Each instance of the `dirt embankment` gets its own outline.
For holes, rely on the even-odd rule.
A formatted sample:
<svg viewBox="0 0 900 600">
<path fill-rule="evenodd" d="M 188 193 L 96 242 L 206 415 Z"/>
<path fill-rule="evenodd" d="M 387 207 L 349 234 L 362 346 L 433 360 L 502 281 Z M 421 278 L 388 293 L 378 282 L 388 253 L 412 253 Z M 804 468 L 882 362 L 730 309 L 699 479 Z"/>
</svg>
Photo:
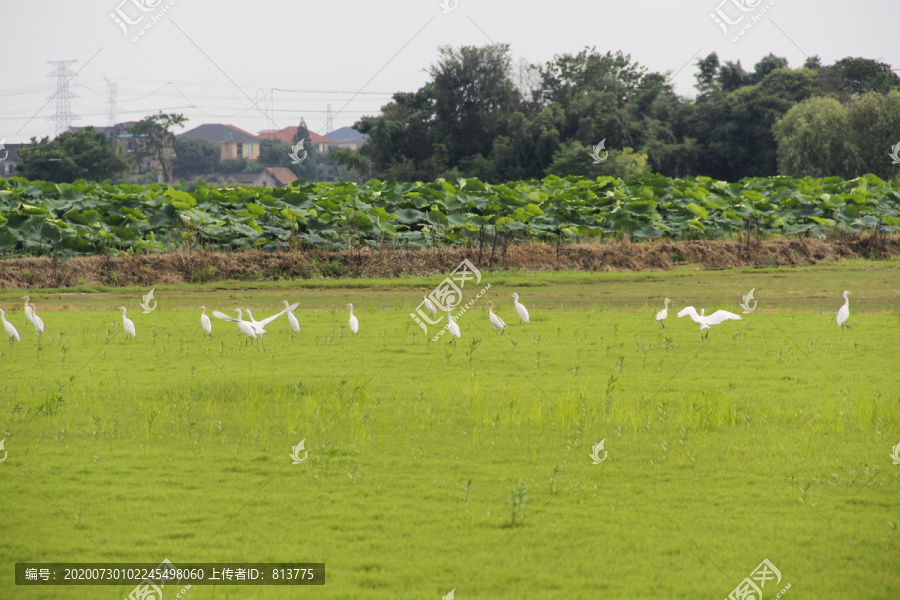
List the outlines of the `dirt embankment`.
<svg viewBox="0 0 900 600">
<path fill-rule="evenodd" d="M 347 251 L 245 252 L 239 254 L 202 252 L 133 256 L 90 256 L 59 260 L 48 257 L 32 257 L 0 260 L 0 287 L 8 289 L 63 287 L 82 285 L 148 286 L 161 284 L 194 283 L 231 279 L 250 281 L 263 281 L 290 278 L 345 277 L 392 277 L 433 274 L 447 271 L 467 257 L 480 268 L 516 268 L 524 270 L 550 270 L 555 269 L 598 271 L 667 270 L 678 264 L 692 263 L 706 270 L 752 266 L 797 266 L 826 263 L 845 258 L 886 259 L 900 254 L 900 236 L 864 236 L 859 238 L 820 240 L 799 238 L 748 245 L 725 241 L 661 241 L 642 243 L 616 242 L 554 246 L 540 243 L 510 246 L 503 252 L 479 254 L 478 248 L 401 249 L 363 249 Z"/>
</svg>

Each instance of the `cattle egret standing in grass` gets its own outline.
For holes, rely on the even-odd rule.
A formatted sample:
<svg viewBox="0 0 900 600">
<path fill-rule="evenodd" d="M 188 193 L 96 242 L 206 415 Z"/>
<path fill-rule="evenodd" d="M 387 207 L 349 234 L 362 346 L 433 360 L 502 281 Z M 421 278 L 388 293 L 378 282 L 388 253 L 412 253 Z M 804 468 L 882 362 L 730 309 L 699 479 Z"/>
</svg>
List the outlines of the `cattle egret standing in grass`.
<svg viewBox="0 0 900 600">
<path fill-rule="evenodd" d="M 209 317 L 205 314 L 206 308 L 204 305 L 199 308 L 202 310 L 200 321 L 203 329 L 207 335 L 211 336 L 211 321 Z"/>
<path fill-rule="evenodd" d="M 451 335 L 457 339 L 461 339 L 461 333 L 460 329 L 458 325 L 454 320 L 451 314 L 451 310 L 447 307 L 448 325 L 448 329 Z"/>
<path fill-rule="evenodd" d="M 509 294 L 513 299 L 515 309 L 521 321 L 526 324 L 530 322 L 529 314 L 526 308 L 519 301 L 519 295 L 516 293 Z"/>
<path fill-rule="evenodd" d="M 10 347 L 16 341 L 21 341 L 19 334 L 15 327 L 5 319 L 5 312 L 0 308 L 0 319 L 6 332 L 9 337 Z"/>
<path fill-rule="evenodd" d="M 424 304 L 426 308 L 432 315 L 436 315 L 437 311 L 436 307 L 433 303 L 428 297 L 426 288 L 419 288 L 424 294 Z"/>
<path fill-rule="evenodd" d="M 666 298 L 664 300 L 664 308 L 658 312 L 655 317 L 656 320 L 659 324 L 661 328 L 664 328 L 664 321 L 667 317 L 668 314 L 667 309 L 669 302 L 670 304 L 670 299 Z"/>
<path fill-rule="evenodd" d="M 348 303 L 345 307 L 349 308 L 350 313 L 349 320 L 349 324 L 351 331 L 355 334 L 357 334 L 359 329 L 359 324 L 358 319 L 354 316 L 353 311 L 353 307 L 352 303 Z"/>
<path fill-rule="evenodd" d="M 489 315 L 490 321 L 493 327 L 501 331 L 505 331 L 506 325 L 504 321 L 498 316 L 493 313 L 493 307 L 494 305 L 492 301 L 488 301 L 487 304 L 489 308 Z"/>
<path fill-rule="evenodd" d="M 34 310 L 29 304 L 30 296 L 25 296 L 22 298 L 25 302 L 25 316 L 28 321 L 33 324 L 34 322 Z"/>
<path fill-rule="evenodd" d="M 126 313 L 126 307 L 121 307 L 118 309 L 122 311 L 123 326 L 126 334 L 134 338 L 136 337 L 136 330 L 133 321 L 127 318 Z"/>
<path fill-rule="evenodd" d="M 693 306 L 688 306 L 677 313 L 677 317 L 689 316 L 696 323 L 700 325 L 701 337 L 703 337 L 704 330 L 708 330 L 712 326 L 723 322 L 727 320 L 742 320 L 741 316 L 735 314 L 724 310 L 719 310 L 708 316 L 703 315 L 705 309 L 701 309 L 699 316 Z M 706 337 L 708 337 L 708 331 L 706 331 Z"/>
<path fill-rule="evenodd" d="M 836 319 L 837 325 L 843 329 L 845 327 L 852 328 L 844 323 L 849 319 L 849 300 L 848 295 L 852 292 L 846 291 L 843 292 L 844 303 L 838 311 Z"/>
<path fill-rule="evenodd" d="M 36 315 L 36 309 L 34 305 L 30 305 L 30 309 L 32 317 L 31 321 L 39 335 L 43 333 L 45 329 L 44 323 L 40 316 Z"/>
<path fill-rule="evenodd" d="M 285 300 L 283 303 L 287 311 L 289 323 L 293 330 L 298 333 L 300 332 L 300 328 L 299 323 L 296 317 L 293 313 L 293 309 L 292 309 L 290 304 Z M 296 308 L 296 305 L 293 307 Z"/>
</svg>

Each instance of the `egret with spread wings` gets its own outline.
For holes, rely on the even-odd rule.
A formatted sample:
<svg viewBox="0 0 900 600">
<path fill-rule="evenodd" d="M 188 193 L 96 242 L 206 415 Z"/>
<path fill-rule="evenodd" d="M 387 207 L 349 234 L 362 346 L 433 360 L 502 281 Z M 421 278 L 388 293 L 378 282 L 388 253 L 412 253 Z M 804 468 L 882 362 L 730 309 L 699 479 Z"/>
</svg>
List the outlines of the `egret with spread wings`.
<svg viewBox="0 0 900 600">
<path fill-rule="evenodd" d="M 700 325 L 701 337 L 703 336 L 703 332 L 706 331 L 706 337 L 708 337 L 708 331 L 712 325 L 716 325 L 728 320 L 742 320 L 742 316 L 723 310 L 718 310 L 710 315 L 704 315 L 705 309 L 701 309 L 701 313 L 699 315 L 693 306 L 688 306 L 677 313 L 677 317 L 689 316 L 694 322 Z"/>
</svg>

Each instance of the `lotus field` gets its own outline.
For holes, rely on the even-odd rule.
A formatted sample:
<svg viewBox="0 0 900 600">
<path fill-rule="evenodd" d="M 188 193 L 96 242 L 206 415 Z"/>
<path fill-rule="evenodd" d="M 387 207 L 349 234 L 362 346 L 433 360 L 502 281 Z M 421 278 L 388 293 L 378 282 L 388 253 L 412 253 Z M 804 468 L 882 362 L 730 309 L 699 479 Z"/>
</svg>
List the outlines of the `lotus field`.
<svg viewBox="0 0 900 600">
<path fill-rule="evenodd" d="M 854 180 L 776 177 L 752 178 L 734 184 L 705 178 L 675 179 L 650 174 L 634 181 L 548 177 L 543 180 L 488 184 L 473 178 L 429 183 L 310 183 L 301 180 L 282 188 L 216 188 L 200 182 L 171 187 L 162 184 L 143 186 L 86 183 L 57 184 L 13 178 L 0 181 L 0 253 L 7 256 L 38 254 L 75 255 L 124 252 L 141 253 L 167 251 L 198 243 L 210 249 L 284 249 L 300 247 L 327 249 L 367 246 L 416 246 L 493 244 L 515 240 L 569 241 L 627 235 L 633 238 L 728 239 L 750 227 L 764 234 L 824 236 L 838 232 L 876 231 L 886 233 L 900 232 L 900 182 L 884 182 L 871 174 Z"/>
</svg>

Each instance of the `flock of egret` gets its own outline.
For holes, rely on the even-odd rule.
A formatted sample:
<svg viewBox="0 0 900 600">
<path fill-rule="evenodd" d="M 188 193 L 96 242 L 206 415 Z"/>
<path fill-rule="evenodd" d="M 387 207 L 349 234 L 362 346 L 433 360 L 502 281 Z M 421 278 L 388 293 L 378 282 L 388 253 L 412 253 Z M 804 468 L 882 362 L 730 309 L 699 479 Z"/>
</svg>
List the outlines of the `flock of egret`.
<svg viewBox="0 0 900 600">
<path fill-rule="evenodd" d="M 300 332 L 299 322 L 294 313 L 300 303 L 290 304 L 285 299 L 283 310 L 260 321 L 255 320 L 250 309 L 235 309 L 237 319 L 219 311 L 213 311 L 213 316 L 219 319 L 236 323 L 239 331 L 249 339 L 256 339 L 258 351 L 261 345 L 265 351 L 263 336 L 266 332 L 265 326 L 286 313 L 291 327 L 296 332 Z M 700 326 L 701 337 L 708 334 L 711 327 L 728 320 L 741 320 L 742 316 L 723 310 L 718 310 L 709 315 L 705 315 L 705 309 L 701 309 L 699 315 L 693 306 L 687 306 L 677 313 L 678 318 L 688 316 Z M 45 331 L 44 321 L 38 316 L 29 296 L 23 296 L 25 303 L 24 309 L 26 320 L 32 324 L 39 336 Z M 843 291 L 844 303 L 837 312 L 836 324 L 842 328 L 851 328 L 846 323 L 849 317 L 849 291 Z M 22 340 L 15 326 L 6 319 L 4 310 L 0 308 L 0 320 L 11 344 Z M 487 301 L 489 321 L 494 329 L 501 332 L 505 331 L 507 326 L 503 319 L 493 312 L 494 306 L 493 301 Z M 521 322 L 525 324 L 531 322 L 527 308 L 519 302 L 519 294 L 511 293 L 514 308 Z M 136 330 L 134 322 L 126 317 L 127 309 L 121 306 L 123 326 L 127 336 L 136 337 Z M 212 335 L 212 322 L 206 314 L 206 307 L 201 305 L 200 325 L 208 337 Z M 655 319 L 661 328 L 665 328 L 664 322 L 668 316 L 668 307 L 671 302 L 670 298 L 664 298 L 664 308 L 656 313 Z M 461 339 L 461 332 L 458 324 L 447 308 L 448 322 L 448 330 L 454 338 Z M 356 335 L 359 331 L 359 321 L 353 312 L 353 304 L 348 303 L 350 330 Z M 420 288 L 425 294 L 424 308 L 434 315 L 438 313 L 434 304 L 427 296 L 427 289 Z M 248 319 L 243 320 L 245 311 Z"/>
</svg>

